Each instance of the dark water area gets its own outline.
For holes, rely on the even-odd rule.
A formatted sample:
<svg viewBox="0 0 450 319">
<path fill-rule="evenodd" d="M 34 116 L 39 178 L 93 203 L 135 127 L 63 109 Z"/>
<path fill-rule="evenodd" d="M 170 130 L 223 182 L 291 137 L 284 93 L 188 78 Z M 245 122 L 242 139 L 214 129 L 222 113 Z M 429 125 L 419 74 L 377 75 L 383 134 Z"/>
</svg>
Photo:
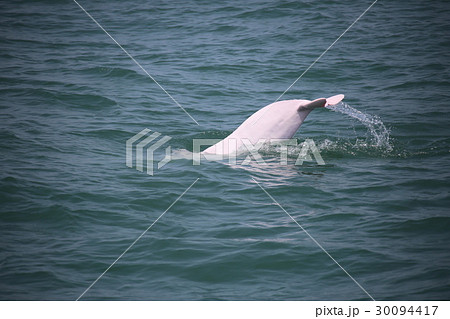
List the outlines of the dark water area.
<svg viewBox="0 0 450 319">
<path fill-rule="evenodd" d="M 282 165 L 270 149 L 262 154 L 267 165 L 230 165 L 226 162 L 204 161 L 198 167 L 181 155 L 151 175 L 126 166 L 126 140 L 146 128 L 172 138 L 169 143 L 174 152 L 192 151 L 193 138 L 221 139 L 228 135 L 252 113 L 276 100 L 370 5 L 372 1 L 169 1 L 78 1 L 196 121 L 192 119 L 103 32 L 74 1 L 1 1 L 0 6 L 0 300 L 75 300 L 195 181 L 199 179 L 80 299 L 84 300 L 366 300 L 371 299 L 282 209 L 291 215 L 375 300 L 450 300 L 450 159 L 449 103 L 450 99 L 450 4 L 446 1 L 377 1 L 281 99 L 312 99 L 343 93 L 346 102 L 334 108 L 313 110 L 295 136 L 300 143 L 312 138 L 326 165 L 319 165 L 314 161 Z M 258 185 L 272 195 L 278 206 Z M 156 155 L 164 157 L 162 147 Z"/>
</svg>

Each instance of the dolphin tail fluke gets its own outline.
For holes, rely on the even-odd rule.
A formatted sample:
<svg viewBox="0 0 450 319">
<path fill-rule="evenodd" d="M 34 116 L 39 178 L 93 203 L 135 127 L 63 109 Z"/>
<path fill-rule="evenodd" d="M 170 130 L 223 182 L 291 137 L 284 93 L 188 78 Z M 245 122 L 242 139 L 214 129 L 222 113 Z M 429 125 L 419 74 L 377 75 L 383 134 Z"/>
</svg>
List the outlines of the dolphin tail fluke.
<svg viewBox="0 0 450 319">
<path fill-rule="evenodd" d="M 333 105 L 337 104 L 343 100 L 344 99 L 344 95 L 342 94 L 338 94 L 340 95 L 337 95 L 330 97 L 326 99 L 326 104 L 324 105 L 325 107 L 329 105 Z"/>
<path fill-rule="evenodd" d="M 340 94 L 327 98 L 328 99 L 322 98 L 320 98 L 312 101 L 306 104 L 301 105 L 298 110 L 298 111 L 307 110 L 312 110 L 316 108 L 329 106 L 330 105 L 334 105 L 339 103 L 344 98 L 344 94 Z"/>
</svg>

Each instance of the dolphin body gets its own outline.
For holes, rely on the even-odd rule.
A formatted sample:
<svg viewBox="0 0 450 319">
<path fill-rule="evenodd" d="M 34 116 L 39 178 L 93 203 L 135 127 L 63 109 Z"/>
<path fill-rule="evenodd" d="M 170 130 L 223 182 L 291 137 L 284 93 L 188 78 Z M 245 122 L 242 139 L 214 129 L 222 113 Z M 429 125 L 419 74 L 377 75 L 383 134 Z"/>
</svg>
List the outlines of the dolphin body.
<svg viewBox="0 0 450 319">
<path fill-rule="evenodd" d="M 339 103 L 345 96 L 341 94 L 330 97 L 329 99 L 321 98 L 312 101 L 306 100 L 289 100 L 276 102 L 266 106 L 253 114 L 240 125 L 237 129 L 224 139 L 203 151 L 202 154 L 207 155 L 229 155 L 238 153 L 249 143 L 254 145 L 261 141 L 267 141 L 281 139 L 288 139 L 292 138 L 308 115 L 313 109 Z"/>
</svg>

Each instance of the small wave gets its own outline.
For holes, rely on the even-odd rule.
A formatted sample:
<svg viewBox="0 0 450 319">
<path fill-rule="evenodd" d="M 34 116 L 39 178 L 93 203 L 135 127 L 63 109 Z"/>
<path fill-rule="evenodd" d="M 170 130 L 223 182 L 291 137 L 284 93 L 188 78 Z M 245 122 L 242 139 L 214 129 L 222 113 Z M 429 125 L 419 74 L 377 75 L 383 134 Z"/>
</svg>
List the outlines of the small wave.
<svg viewBox="0 0 450 319">
<path fill-rule="evenodd" d="M 100 66 L 95 66 L 97 67 L 93 67 L 85 68 L 81 71 L 88 74 L 100 75 L 108 77 L 129 78 L 129 77 L 140 78 L 142 74 L 140 74 L 134 70 L 130 69 L 122 68 L 118 67 Z"/>
<path fill-rule="evenodd" d="M 195 154 L 186 149 L 174 149 L 171 155 L 173 160 L 185 159 L 192 160 L 194 155 Z"/>
</svg>

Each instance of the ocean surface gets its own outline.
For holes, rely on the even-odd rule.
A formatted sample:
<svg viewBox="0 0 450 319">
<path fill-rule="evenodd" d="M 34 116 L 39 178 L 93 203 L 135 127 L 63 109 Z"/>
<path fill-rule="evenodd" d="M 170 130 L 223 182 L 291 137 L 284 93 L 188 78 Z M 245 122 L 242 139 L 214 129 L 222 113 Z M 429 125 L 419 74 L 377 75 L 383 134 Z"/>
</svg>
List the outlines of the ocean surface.
<svg viewBox="0 0 450 319">
<path fill-rule="evenodd" d="M 371 5 L 373 1 L 99 1 L 81 0 L 77 2 L 173 97 L 173 101 L 74 1 L 2 1 L 0 9 L 0 300 L 371 300 L 450 300 L 450 115 L 450 5 L 448 1 L 378 1 L 329 49 L 330 45 Z M 170 145 L 172 154 L 193 152 L 193 139 L 223 139 L 254 112 L 276 100 L 328 47 L 327 51 L 279 100 L 310 99 L 345 94 L 345 101 L 333 108 L 313 110 L 295 136 L 300 146 L 292 146 L 285 166 L 274 148 L 261 149 L 265 165 L 254 162 L 203 161 L 197 166 L 187 157 L 177 156 L 158 170 L 157 165 Z M 156 150 L 153 176 L 126 166 L 126 141 L 146 128 L 172 139 Z M 294 164 L 306 139 L 313 140 L 326 165 L 318 165 L 314 156 L 300 165 Z"/>
</svg>

